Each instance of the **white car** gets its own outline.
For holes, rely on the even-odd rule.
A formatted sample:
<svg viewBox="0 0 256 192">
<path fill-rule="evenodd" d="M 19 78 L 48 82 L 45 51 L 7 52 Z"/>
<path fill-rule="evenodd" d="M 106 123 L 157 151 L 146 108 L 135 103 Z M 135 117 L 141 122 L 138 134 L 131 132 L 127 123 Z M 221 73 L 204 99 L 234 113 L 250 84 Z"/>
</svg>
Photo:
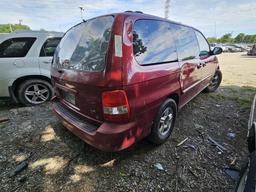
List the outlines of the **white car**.
<svg viewBox="0 0 256 192">
<path fill-rule="evenodd" d="M 53 93 L 50 76 L 50 66 L 55 49 L 64 33 L 41 31 L 18 31 L 7 34 L 1 34 L 0 37 L 0 97 L 11 97 L 15 102 L 19 102 L 25 105 L 33 105 L 40 104 L 51 99 Z"/>
</svg>

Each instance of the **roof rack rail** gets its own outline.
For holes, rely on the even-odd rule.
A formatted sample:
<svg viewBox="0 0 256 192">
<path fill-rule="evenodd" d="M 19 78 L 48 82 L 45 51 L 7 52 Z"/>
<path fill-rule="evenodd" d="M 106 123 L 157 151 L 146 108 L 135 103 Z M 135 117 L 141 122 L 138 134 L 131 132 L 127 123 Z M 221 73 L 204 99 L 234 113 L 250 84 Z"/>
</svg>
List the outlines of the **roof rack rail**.
<svg viewBox="0 0 256 192">
<path fill-rule="evenodd" d="M 139 13 L 143 14 L 143 12 L 141 11 L 134 11 L 128 10 L 124 12 L 133 13 Z"/>
</svg>

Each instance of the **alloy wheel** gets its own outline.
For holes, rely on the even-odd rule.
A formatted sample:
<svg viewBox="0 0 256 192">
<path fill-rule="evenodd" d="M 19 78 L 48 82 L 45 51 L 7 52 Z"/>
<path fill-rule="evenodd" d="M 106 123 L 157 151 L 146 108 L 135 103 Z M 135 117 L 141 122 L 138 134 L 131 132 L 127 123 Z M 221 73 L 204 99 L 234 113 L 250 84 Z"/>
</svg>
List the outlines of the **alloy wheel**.
<svg viewBox="0 0 256 192">
<path fill-rule="evenodd" d="M 24 95 L 27 101 L 32 104 L 39 104 L 44 102 L 48 100 L 50 95 L 50 92 L 47 86 L 42 84 L 35 84 L 28 86 L 25 90 L 25 95 Z"/>
</svg>

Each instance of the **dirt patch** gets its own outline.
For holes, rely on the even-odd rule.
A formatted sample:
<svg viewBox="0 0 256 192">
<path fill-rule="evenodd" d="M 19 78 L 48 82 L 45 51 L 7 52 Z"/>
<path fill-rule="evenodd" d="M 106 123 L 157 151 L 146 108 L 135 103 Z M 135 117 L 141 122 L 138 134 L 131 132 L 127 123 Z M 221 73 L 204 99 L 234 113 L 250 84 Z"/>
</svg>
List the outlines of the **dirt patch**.
<svg viewBox="0 0 256 192">
<path fill-rule="evenodd" d="M 1 123 L 0 142 L 1 151 L 0 160 L 1 191 L 24 191 L 28 190 L 39 191 L 66 191 L 70 190 L 85 191 L 199 191 L 231 191 L 236 183 L 224 173 L 224 169 L 236 158 L 237 160 L 236 167 L 240 168 L 247 156 L 246 139 L 246 128 L 249 111 L 249 102 L 252 98 L 253 91 L 242 88 L 223 87 L 217 93 L 207 94 L 201 94 L 180 111 L 176 126 L 171 138 L 167 143 L 157 147 L 144 140 L 128 150 L 117 153 L 104 153 L 85 144 L 62 126 L 52 113 L 49 104 L 36 107 L 28 107 L 1 111 L 1 116 L 8 116 L 9 122 Z M 29 162 L 28 168 L 15 176 L 9 177 L 17 165 L 25 159 Z M 220 151 L 207 140 L 209 136 L 216 140 L 228 150 Z M 187 141 L 179 148 L 175 145 L 187 137 Z M 158 170 L 154 165 L 159 162 L 163 167 L 164 171 Z M 231 139 L 226 134 L 234 132 L 235 138 Z"/>
<path fill-rule="evenodd" d="M 33 107 L 20 107 L 9 105 L 4 108 L 0 105 L 0 117 L 6 117 L 10 120 L 0 123 L 0 181 L 1 191 L 133 191 L 232 191 L 237 183 L 224 173 L 224 168 L 229 166 L 236 159 L 234 167 L 240 169 L 247 159 L 247 149 L 246 145 L 247 123 L 251 103 L 253 96 L 256 92 L 256 82 L 252 82 L 255 86 L 245 87 L 236 82 L 237 77 L 232 77 L 232 86 L 227 83 L 229 72 L 224 68 L 224 85 L 216 93 L 206 94 L 202 93 L 194 99 L 180 111 L 173 134 L 167 142 L 160 146 L 154 146 L 145 139 L 129 149 L 116 153 L 106 153 L 93 148 L 83 142 L 64 128 L 52 113 L 50 104 Z M 28 167 L 13 177 L 12 174 L 18 164 L 24 161 L 28 162 Z M 210 136 L 227 150 L 220 150 L 209 141 Z M 188 138 L 180 147 L 175 146 L 186 138 Z M 161 165 L 164 170 L 158 170 L 155 165 Z M 233 74 L 238 69 L 233 67 Z"/>
</svg>

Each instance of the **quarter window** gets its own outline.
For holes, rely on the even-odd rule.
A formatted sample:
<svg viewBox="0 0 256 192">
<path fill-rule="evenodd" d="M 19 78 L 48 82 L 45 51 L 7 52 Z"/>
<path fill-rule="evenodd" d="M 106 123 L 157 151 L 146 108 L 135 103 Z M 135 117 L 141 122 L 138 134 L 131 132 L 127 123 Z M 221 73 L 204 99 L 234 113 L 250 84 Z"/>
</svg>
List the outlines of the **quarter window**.
<svg viewBox="0 0 256 192">
<path fill-rule="evenodd" d="M 199 56 L 204 56 L 208 55 L 210 50 L 209 45 L 205 38 L 204 37 L 200 32 L 196 31 L 195 31 L 199 46 L 200 50 Z"/>
<path fill-rule="evenodd" d="M 133 52 L 136 59 L 139 64 L 142 65 L 156 64 L 168 62 L 177 61 L 177 56 L 175 43 L 170 23 L 161 21 L 153 20 L 139 20 L 135 22 L 133 33 Z"/>
<path fill-rule="evenodd" d="M 62 38 L 51 38 L 47 39 L 41 49 L 40 53 L 40 57 L 52 57 L 54 54 L 55 50 L 61 39 Z"/>
<path fill-rule="evenodd" d="M 0 44 L 0 58 L 17 57 L 25 57 L 32 46 L 36 39 L 37 38 L 24 37 L 26 38 L 15 38 L 9 39 Z"/>
<path fill-rule="evenodd" d="M 194 32 L 191 28 L 180 25 L 175 25 L 175 30 L 176 42 L 178 53 L 179 60 L 183 61 L 197 58 L 199 50 L 197 41 L 196 36 Z"/>
</svg>

